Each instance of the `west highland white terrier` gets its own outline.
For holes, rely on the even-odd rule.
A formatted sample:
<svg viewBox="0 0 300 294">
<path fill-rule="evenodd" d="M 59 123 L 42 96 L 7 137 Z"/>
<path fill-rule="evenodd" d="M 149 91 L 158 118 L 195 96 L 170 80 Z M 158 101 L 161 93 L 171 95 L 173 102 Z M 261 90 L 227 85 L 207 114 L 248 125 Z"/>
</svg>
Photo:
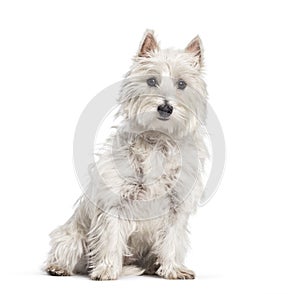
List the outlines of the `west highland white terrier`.
<svg viewBox="0 0 300 294">
<path fill-rule="evenodd" d="M 122 275 L 154 274 L 167 279 L 194 279 L 194 273 L 183 264 L 188 245 L 188 218 L 196 210 L 203 193 L 203 179 L 204 163 L 208 155 L 203 133 L 206 111 L 206 85 L 202 78 L 203 70 L 203 50 L 200 38 L 196 36 L 184 50 L 160 49 L 152 31 L 147 30 L 143 38 L 130 70 L 123 81 L 118 100 L 119 106 L 117 117 L 120 121 L 113 135 L 108 138 L 97 161 L 90 167 L 90 182 L 83 196 L 79 199 L 77 207 L 72 217 L 64 224 L 51 233 L 51 248 L 45 269 L 50 275 L 63 276 L 86 272 L 94 280 L 113 280 Z"/>
</svg>

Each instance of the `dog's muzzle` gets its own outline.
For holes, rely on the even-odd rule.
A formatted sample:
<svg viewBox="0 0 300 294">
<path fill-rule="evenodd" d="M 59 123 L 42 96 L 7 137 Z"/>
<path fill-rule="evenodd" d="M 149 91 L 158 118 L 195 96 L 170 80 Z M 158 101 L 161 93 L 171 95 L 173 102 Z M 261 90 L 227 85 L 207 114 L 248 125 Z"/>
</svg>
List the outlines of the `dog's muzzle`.
<svg viewBox="0 0 300 294">
<path fill-rule="evenodd" d="M 159 105 L 157 109 L 158 112 L 160 116 L 159 119 L 165 120 L 168 119 L 171 114 L 172 114 L 173 110 L 173 106 L 172 106 L 167 103 L 161 105 Z"/>
</svg>

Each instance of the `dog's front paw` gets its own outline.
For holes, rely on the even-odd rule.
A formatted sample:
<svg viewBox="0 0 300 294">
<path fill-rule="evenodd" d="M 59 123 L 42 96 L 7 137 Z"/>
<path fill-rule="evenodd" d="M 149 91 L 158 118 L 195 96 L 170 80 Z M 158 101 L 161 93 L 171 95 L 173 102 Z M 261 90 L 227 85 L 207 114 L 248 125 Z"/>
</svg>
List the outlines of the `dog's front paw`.
<svg viewBox="0 0 300 294">
<path fill-rule="evenodd" d="M 46 272 L 50 275 L 55 276 L 68 276 L 71 274 L 68 271 L 58 266 L 54 265 L 50 265 L 46 268 Z"/>
<path fill-rule="evenodd" d="M 162 277 L 166 279 L 194 279 L 195 277 L 195 275 L 193 271 L 186 268 L 184 266 L 180 267 L 168 267 L 160 266 L 160 267 L 156 272 L 157 275 Z"/>
<path fill-rule="evenodd" d="M 115 280 L 117 279 L 119 275 L 119 271 L 115 268 L 113 266 L 101 265 L 100 265 L 91 272 L 90 277 L 93 280 Z"/>
</svg>

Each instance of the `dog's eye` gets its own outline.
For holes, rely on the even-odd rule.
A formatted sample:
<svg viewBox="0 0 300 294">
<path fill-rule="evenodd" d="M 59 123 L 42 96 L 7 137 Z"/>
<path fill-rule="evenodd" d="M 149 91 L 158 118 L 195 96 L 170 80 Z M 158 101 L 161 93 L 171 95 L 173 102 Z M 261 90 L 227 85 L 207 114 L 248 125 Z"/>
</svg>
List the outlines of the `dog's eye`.
<svg viewBox="0 0 300 294">
<path fill-rule="evenodd" d="M 180 79 L 177 83 L 177 85 L 178 89 L 183 90 L 185 89 L 187 85 L 185 81 L 181 80 Z"/>
<path fill-rule="evenodd" d="M 156 79 L 152 77 L 153 78 L 149 78 L 147 81 L 148 86 L 153 87 L 157 86 L 158 84 Z"/>
</svg>

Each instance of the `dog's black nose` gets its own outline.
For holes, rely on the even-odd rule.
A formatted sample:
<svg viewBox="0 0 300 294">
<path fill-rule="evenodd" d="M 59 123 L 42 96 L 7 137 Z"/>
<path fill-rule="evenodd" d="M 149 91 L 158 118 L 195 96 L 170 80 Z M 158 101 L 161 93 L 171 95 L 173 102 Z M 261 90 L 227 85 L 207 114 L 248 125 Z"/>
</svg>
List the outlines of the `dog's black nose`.
<svg viewBox="0 0 300 294">
<path fill-rule="evenodd" d="M 159 105 L 157 109 L 158 113 L 159 111 L 160 116 L 166 118 L 168 117 L 172 114 L 173 108 L 174 107 L 166 103 L 165 104 Z"/>
</svg>

